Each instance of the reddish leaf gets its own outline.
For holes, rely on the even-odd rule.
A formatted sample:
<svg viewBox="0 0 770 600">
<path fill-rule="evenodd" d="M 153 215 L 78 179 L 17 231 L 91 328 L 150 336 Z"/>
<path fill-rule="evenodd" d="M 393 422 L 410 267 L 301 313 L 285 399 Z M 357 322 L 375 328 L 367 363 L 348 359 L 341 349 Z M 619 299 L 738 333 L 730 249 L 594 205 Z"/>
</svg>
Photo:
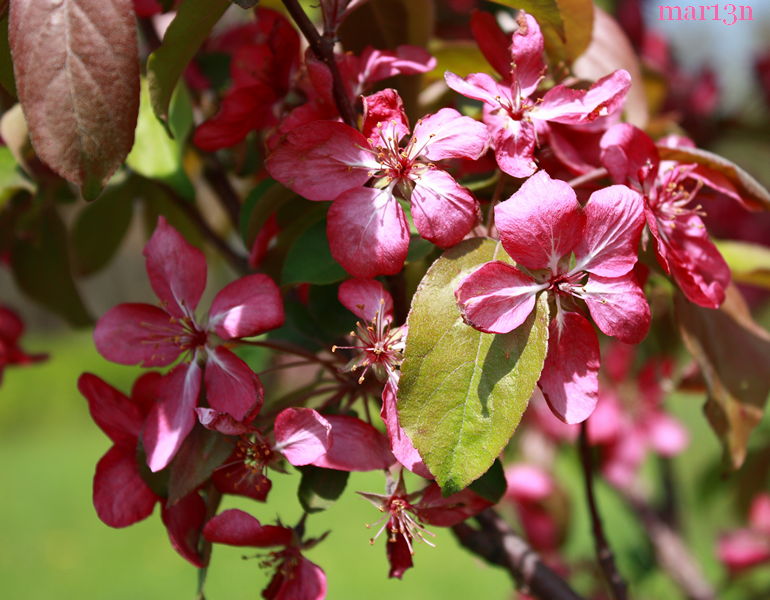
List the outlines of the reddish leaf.
<svg viewBox="0 0 770 600">
<path fill-rule="evenodd" d="M 10 6 L 9 37 L 18 94 L 29 126 L 30 137 L 37 153 L 54 171 L 82 188 L 84 196 L 93 199 L 123 161 L 132 147 L 139 103 L 139 66 L 134 13 L 131 0 L 12 0 Z"/>
<path fill-rule="evenodd" d="M 704 409 L 713 429 L 722 441 L 733 467 L 738 468 L 744 462 L 749 435 L 761 420 L 770 389 L 770 334 L 753 321 L 744 300 L 735 286 L 731 285 L 726 291 L 726 299 L 718 310 L 703 308 L 688 302 L 681 293 L 676 295 L 676 305 L 679 328 L 686 346 L 698 363 L 708 387 L 709 397 Z"/>
<path fill-rule="evenodd" d="M 183 444 L 172 463 L 168 486 L 168 506 L 173 505 L 204 483 L 211 475 L 215 469 L 221 465 L 233 451 L 233 443 L 231 439 L 216 432 L 200 427 L 195 427 L 185 440 Z"/>
</svg>

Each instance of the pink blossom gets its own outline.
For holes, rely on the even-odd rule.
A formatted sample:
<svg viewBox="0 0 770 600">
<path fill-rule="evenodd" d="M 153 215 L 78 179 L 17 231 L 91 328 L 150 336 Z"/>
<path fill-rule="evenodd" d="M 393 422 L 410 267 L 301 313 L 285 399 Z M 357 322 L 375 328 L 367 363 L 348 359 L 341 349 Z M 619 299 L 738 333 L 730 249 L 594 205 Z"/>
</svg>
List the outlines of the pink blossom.
<svg viewBox="0 0 770 600">
<path fill-rule="evenodd" d="M 413 566 L 413 540 L 418 539 L 431 546 L 435 546 L 428 538 L 436 535 L 425 528 L 424 523 L 437 526 L 450 527 L 459 523 L 491 506 L 492 503 L 469 489 L 444 498 L 438 485 L 433 482 L 422 490 L 414 493 L 407 493 L 402 474 L 396 482 L 389 478 L 385 495 L 363 492 L 357 492 L 385 514 L 375 525 L 383 523 L 371 540 L 372 544 L 387 529 L 386 552 L 390 566 L 389 577 L 401 578 L 406 570 Z"/>
<path fill-rule="evenodd" d="M 548 352 L 539 384 L 553 412 L 566 423 L 576 423 L 586 419 L 595 408 L 598 391 L 599 343 L 593 328 L 574 299 L 584 301 L 592 318 L 601 331 L 628 343 L 637 343 L 645 337 L 650 323 L 649 307 L 632 271 L 637 259 L 637 248 L 643 224 L 642 205 L 640 195 L 624 186 L 612 186 L 593 193 L 583 209 L 579 204 L 571 187 L 564 182 L 551 179 L 547 173 L 541 171 L 526 181 L 512 197 L 495 207 L 495 220 L 504 250 L 516 261 L 516 267 L 500 261 L 487 262 L 466 277 L 455 292 L 464 319 L 475 328 L 488 333 L 508 333 L 522 324 L 533 310 L 538 294 L 545 291 L 552 295 L 557 310 L 550 327 Z M 574 252 L 575 262 L 569 262 Z"/>
<path fill-rule="evenodd" d="M 19 345 L 19 340 L 22 336 L 24 332 L 24 324 L 20 317 L 13 311 L 9 308 L 0 305 L 0 384 L 2 384 L 4 369 L 9 365 L 26 365 L 42 361 L 48 358 L 46 354 L 27 354 Z"/>
<path fill-rule="evenodd" d="M 295 530 L 281 525 L 263 525 L 255 518 L 239 509 L 229 509 L 213 517 L 204 527 L 203 534 L 208 541 L 236 546 L 247 546 L 261 548 L 279 547 L 260 560 L 260 565 L 274 570 L 273 576 L 267 587 L 263 590 L 262 597 L 268 600 L 322 600 L 326 597 L 327 585 L 325 574 L 321 568 L 304 557 L 301 551 L 315 545 L 319 540 L 301 541 Z"/>
<path fill-rule="evenodd" d="M 136 379 L 130 398 L 94 375 L 85 373 L 78 379 L 78 388 L 87 400 L 92 418 L 114 444 L 97 463 L 93 484 L 93 501 L 98 517 L 110 527 L 126 527 L 149 517 L 158 501 L 162 504 L 161 516 L 173 546 L 182 557 L 201 569 L 207 563 L 198 550 L 197 543 L 205 516 L 205 505 L 198 493 L 194 491 L 170 506 L 150 488 L 141 476 L 137 459 L 138 439 L 158 392 L 163 377 L 158 373 L 150 372 Z"/>
<path fill-rule="evenodd" d="M 469 192 L 457 184 L 450 174 L 435 165 L 435 161 L 450 158 L 478 158 L 486 147 L 486 132 L 483 125 L 447 107 L 418 121 L 406 146 L 400 143 L 410 132 L 401 100 L 396 91 L 388 89 L 365 98 L 364 134 L 344 124 L 327 121 L 317 121 L 291 131 L 269 156 L 266 167 L 274 178 L 310 200 L 334 200 L 328 214 L 327 231 L 332 256 L 352 275 L 363 278 L 399 272 L 406 258 L 409 242 L 409 229 L 405 214 L 395 195 L 410 201 L 412 218 L 421 236 L 442 247 L 449 247 L 461 241 L 477 220 L 477 202 Z M 372 178 L 374 187 L 363 187 Z"/>
<path fill-rule="evenodd" d="M 582 125 L 619 111 L 631 84 L 630 75 L 624 70 L 617 70 L 598 81 L 587 90 L 576 90 L 557 84 L 539 98 L 534 95 L 546 71 L 543 57 L 544 43 L 540 28 L 532 16 L 521 11 L 517 19 L 518 28 L 510 38 L 509 54 L 504 57 L 501 32 L 491 17 L 475 12 L 473 28 L 481 49 L 492 65 L 503 74 L 503 81 L 499 83 L 485 73 L 472 73 L 464 79 L 449 71 L 445 75 L 447 85 L 458 93 L 484 103 L 483 118 L 489 129 L 492 146 L 500 169 L 515 177 L 528 177 L 538 169 L 533 157 L 537 138 L 547 132 L 546 123 Z"/>
<path fill-rule="evenodd" d="M 733 575 L 760 565 L 770 562 L 770 493 L 761 493 L 754 498 L 751 505 L 749 515 L 749 527 L 735 530 L 722 535 L 719 540 L 717 550 L 719 558 L 727 567 Z"/>
<path fill-rule="evenodd" d="M 193 139 L 195 144 L 203 150 L 212 151 L 234 145 L 243 140 L 250 131 L 266 128 L 275 124 L 280 113 L 282 102 L 290 90 L 293 76 L 298 67 L 300 46 L 299 35 L 287 19 L 278 12 L 260 6 L 255 12 L 256 22 L 236 28 L 212 42 L 210 49 L 231 52 L 230 72 L 233 84 L 222 100 L 219 111 L 215 116 L 201 124 L 196 130 Z"/>
<path fill-rule="evenodd" d="M 674 279 L 687 298 L 700 306 L 716 309 L 724 301 L 725 289 L 731 280 L 729 268 L 711 240 L 701 218 L 701 208 L 693 203 L 701 187 L 706 184 L 742 202 L 732 185 L 724 176 L 708 168 L 692 164 L 684 165 L 661 161 L 655 144 L 644 132 L 629 124 L 620 124 L 611 128 L 601 139 L 602 160 L 614 181 L 628 184 L 643 194 L 646 220 L 650 232 L 656 240 L 655 248 L 659 263 Z"/>
<path fill-rule="evenodd" d="M 546 505 L 547 501 L 556 494 L 556 485 L 551 475 L 544 470 L 536 466 L 523 463 L 515 463 L 506 467 L 505 474 L 507 485 L 505 498 L 515 505 L 521 525 L 527 538 L 536 550 L 543 552 L 552 552 L 556 550 L 561 540 L 561 534 L 558 524 Z"/>
<path fill-rule="evenodd" d="M 424 73 L 434 68 L 437 61 L 426 50 L 418 46 L 400 45 L 392 51 L 375 49 L 368 45 L 358 57 L 354 53 L 336 54 L 335 58 L 345 91 L 350 102 L 354 105 L 360 96 L 369 92 L 375 83 L 399 75 L 408 75 Z M 338 109 L 333 94 L 333 84 L 331 72 L 326 64 L 316 58 L 311 50 L 307 50 L 305 60 L 308 80 L 302 88 L 308 98 L 307 102 L 294 109 L 280 122 L 277 133 L 284 134 L 297 127 L 319 120 L 338 120 Z M 269 147 L 274 147 L 276 139 L 272 137 L 268 142 Z"/>
<path fill-rule="evenodd" d="M 230 341 L 258 334 L 280 326 L 284 318 L 280 293 L 274 282 L 264 275 L 250 275 L 230 283 L 217 294 L 212 303 L 207 323 L 197 320 L 195 311 L 206 284 L 206 263 L 203 253 L 189 244 L 161 217 L 153 235 L 145 247 L 146 266 L 151 285 L 161 302 L 161 307 L 136 303 L 118 305 L 101 317 L 95 328 L 94 339 L 98 351 L 107 359 L 122 364 L 140 364 L 147 367 L 171 365 L 182 355 L 183 359 L 164 379 L 158 390 L 158 401 L 151 409 L 143 436 L 149 467 L 154 471 L 164 468 L 170 461 L 193 426 L 201 386 L 205 387 L 207 400 L 212 409 L 227 413 L 237 421 L 243 421 L 259 412 L 263 397 L 262 385 L 255 373 L 226 346 Z"/>
</svg>

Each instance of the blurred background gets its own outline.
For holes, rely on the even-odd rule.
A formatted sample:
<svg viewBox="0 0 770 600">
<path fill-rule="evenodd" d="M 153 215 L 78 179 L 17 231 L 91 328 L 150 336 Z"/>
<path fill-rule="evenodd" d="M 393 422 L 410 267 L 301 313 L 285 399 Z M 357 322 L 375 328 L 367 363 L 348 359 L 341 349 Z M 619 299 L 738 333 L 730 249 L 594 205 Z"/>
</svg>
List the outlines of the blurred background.
<svg viewBox="0 0 770 600">
<path fill-rule="evenodd" d="M 124 530 L 112 530 L 98 521 L 90 500 L 94 465 L 111 444 L 90 419 L 85 400 L 77 392 L 76 381 L 81 372 L 93 372 L 126 392 L 139 370 L 106 362 L 95 352 L 89 330 L 73 331 L 55 316 L 22 298 L 7 270 L 0 267 L 0 302 L 18 311 L 29 327 L 22 343 L 26 351 L 50 353 L 50 359 L 42 364 L 7 369 L 0 391 L 0 461 L 4 475 L 0 507 L 0 597 L 11 599 L 140 599 L 192 598 L 197 584 L 195 570 L 171 549 L 158 515 Z M 688 6 L 692 2 L 599 2 L 609 10 L 616 11 L 634 46 L 645 58 L 645 88 L 657 114 L 676 115 L 699 145 L 732 159 L 770 188 L 770 3 L 758 0 L 735 3 L 753 7 L 753 19 L 729 26 L 716 22 L 662 22 L 657 19 L 659 5 Z M 371 531 L 365 527 L 381 515 L 352 490 L 382 493 L 383 481 L 379 474 L 353 474 L 341 501 L 310 521 L 310 536 L 332 530 L 327 540 L 307 554 L 327 572 L 331 599 L 442 598 L 514 598 L 508 578 L 503 572 L 487 566 L 458 547 L 450 532 L 435 528 L 437 549 L 417 543 L 414 569 L 407 572 L 403 581 L 388 580 L 383 537 L 370 546 Z M 745 507 L 758 477 L 767 482 L 770 423 L 767 418 L 752 436 L 750 460 L 741 473 L 725 479 L 721 473 L 721 447 L 702 415 L 703 393 L 671 396 L 666 406 L 685 423 L 691 435 L 690 447 L 670 465 L 680 481 L 683 526 L 694 552 L 712 581 L 721 583 L 724 598 L 770 598 L 770 572 L 760 570 L 734 581 L 715 558 L 716 534 L 743 525 L 746 516 L 734 507 Z M 118 302 L 153 302 L 141 257 L 144 235 L 138 214 L 115 260 L 105 269 L 77 283 L 93 314 L 98 316 Z M 600 485 L 599 500 L 621 572 L 635 574 L 645 598 L 677 598 L 677 592 L 651 565 L 652 559 L 639 524 L 606 486 Z M 267 580 L 257 558 L 240 560 L 245 550 L 221 546 L 215 548 L 206 589 L 210 600 L 256 598 Z M 567 452 L 556 467 L 560 485 L 572 492 L 566 554 L 569 558 L 593 556 L 575 456 Z M 741 239 L 770 246 L 768 215 L 746 214 L 730 206 L 709 206 L 709 228 L 716 237 Z M 224 508 L 238 506 L 267 521 L 277 516 L 292 524 L 300 517 L 295 495 L 300 476 L 275 474 L 269 505 L 226 499 Z M 462 24 L 474 2 L 437 0 L 439 16 L 447 27 Z M 767 296 L 756 288 L 745 288 L 760 323 L 770 325 Z M 233 277 L 227 266 L 210 259 L 210 289 L 216 289 Z M 211 205 L 208 216 L 216 223 L 224 220 Z"/>
</svg>

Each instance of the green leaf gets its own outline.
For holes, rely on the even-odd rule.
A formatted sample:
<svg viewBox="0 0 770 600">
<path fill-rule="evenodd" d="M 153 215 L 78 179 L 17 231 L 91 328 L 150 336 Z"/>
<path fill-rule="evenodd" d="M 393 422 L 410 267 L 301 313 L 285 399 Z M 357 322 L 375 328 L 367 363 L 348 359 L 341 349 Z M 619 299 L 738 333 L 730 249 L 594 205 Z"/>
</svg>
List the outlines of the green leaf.
<svg viewBox="0 0 770 600">
<path fill-rule="evenodd" d="M 275 213 L 287 202 L 296 197 L 296 193 L 269 178 L 262 181 L 248 194 L 241 211 L 239 227 L 242 238 L 247 248 L 251 248 L 255 238 L 270 216 Z"/>
<path fill-rule="evenodd" d="M 349 473 L 342 471 L 311 466 L 297 467 L 302 474 L 301 481 L 298 490 L 298 498 L 304 510 L 308 513 L 316 513 L 325 510 L 334 504 L 344 491 L 347 484 Z"/>
<path fill-rule="evenodd" d="M 26 295 L 60 316 L 76 327 L 91 325 L 93 321 L 82 300 L 73 280 L 70 261 L 66 228 L 57 211 L 52 206 L 44 209 L 38 220 L 27 234 L 18 238 L 13 245 L 11 251 L 11 267 L 15 281 L 19 287 Z"/>
<path fill-rule="evenodd" d="M 731 284 L 726 291 L 726 299 L 718 310 L 703 308 L 687 301 L 680 292 L 675 297 L 676 314 L 680 332 L 687 348 L 698 364 L 708 387 L 708 399 L 704 409 L 709 422 L 724 446 L 729 463 L 736 469 L 741 466 L 746 456 L 746 449 L 750 432 L 760 423 L 770 392 L 770 334 L 754 321 L 744 300 L 735 286 Z"/>
<path fill-rule="evenodd" d="M 500 460 L 496 459 L 488 470 L 479 478 L 470 484 L 470 489 L 484 498 L 495 504 L 503 497 L 507 488 L 507 484 L 503 467 Z"/>
<path fill-rule="evenodd" d="M 160 180 L 170 185 L 182 196 L 189 199 L 194 197 L 195 191 L 182 167 L 183 138 L 172 139 L 152 111 L 147 81 L 143 79 L 142 84 L 139 115 L 136 129 L 134 146 L 126 159 L 126 163 L 131 169 L 147 178 Z M 175 127 L 184 127 L 183 118 L 178 118 Z"/>
<path fill-rule="evenodd" d="M 147 63 L 147 74 L 152 106 L 155 115 L 164 122 L 168 120 L 171 97 L 185 68 L 230 4 L 229 0 L 183 0 L 174 19 L 165 33 L 161 46 L 149 56 Z"/>
<path fill-rule="evenodd" d="M 731 269 L 733 282 L 758 286 L 770 289 L 770 248 L 757 244 L 738 241 L 715 241 L 716 246 Z"/>
<path fill-rule="evenodd" d="M 134 188 L 127 182 L 123 185 L 108 187 L 99 199 L 86 205 L 78 214 L 72 232 L 73 270 L 79 276 L 92 274 L 108 264 L 117 251 L 129 227 L 133 213 Z"/>
<path fill-rule="evenodd" d="M 558 0 L 557 4 L 564 24 L 565 49 L 567 58 L 571 62 L 584 53 L 591 43 L 594 17 L 594 7 L 593 0 Z"/>
<path fill-rule="evenodd" d="M 197 488 L 208 479 L 216 468 L 223 464 L 233 450 L 233 439 L 215 431 L 209 430 L 197 424 L 187 437 L 170 465 L 170 474 L 168 484 L 168 505 L 173 504 Z"/>
<path fill-rule="evenodd" d="M 332 257 L 326 235 L 326 220 L 315 223 L 297 238 L 287 254 L 283 267 L 281 280 L 282 284 L 307 283 L 319 285 L 331 284 L 342 280 L 348 277 L 347 273 Z"/>
<path fill-rule="evenodd" d="M 671 148 L 659 146 L 658 151 L 662 160 L 672 160 L 685 163 L 696 163 L 717 171 L 729 179 L 732 184 L 736 186 L 743 201 L 751 208 L 755 210 L 770 210 L 770 192 L 752 176 L 743 169 L 731 161 L 721 156 L 708 151 L 696 148 Z"/>
<path fill-rule="evenodd" d="M 490 239 L 477 238 L 465 241 L 443 254 L 429 269 L 414 296 L 408 322 L 408 335 L 398 394 L 398 408 L 400 421 L 446 495 L 460 491 L 487 471 L 506 444 L 517 426 L 542 370 L 547 347 L 548 311 L 546 295 L 542 295 L 530 317 L 517 330 L 505 335 L 491 335 L 480 332 L 463 323 L 453 292 L 464 277 L 477 266 L 492 260 L 509 260 L 499 243 Z"/>
<path fill-rule="evenodd" d="M 159 216 L 164 216 L 170 225 L 180 232 L 187 241 L 200 248 L 204 247 L 203 239 L 199 229 L 183 209 L 175 203 L 168 189 L 150 180 L 141 179 L 140 196 L 143 206 L 143 219 L 148 238 L 156 228 Z"/>
<path fill-rule="evenodd" d="M 483 72 L 489 69 L 489 65 L 475 42 L 468 40 L 453 40 L 449 41 L 435 40 L 431 43 L 430 50 L 431 54 L 436 58 L 436 67 L 427 74 L 431 80 L 443 80 L 445 71 L 450 71 L 462 77 L 477 72 Z"/>
</svg>

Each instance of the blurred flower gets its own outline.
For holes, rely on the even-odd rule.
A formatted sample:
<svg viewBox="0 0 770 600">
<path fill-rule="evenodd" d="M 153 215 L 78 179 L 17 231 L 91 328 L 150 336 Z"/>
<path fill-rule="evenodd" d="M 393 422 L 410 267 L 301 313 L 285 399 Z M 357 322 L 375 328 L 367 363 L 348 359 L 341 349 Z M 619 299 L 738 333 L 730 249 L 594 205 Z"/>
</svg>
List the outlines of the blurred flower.
<svg viewBox="0 0 770 600">
<path fill-rule="evenodd" d="M 770 493 L 761 493 L 755 497 L 751 505 L 749 516 L 749 527 L 732 531 L 722 535 L 718 541 L 717 552 L 719 558 L 733 575 L 738 573 L 766 563 L 770 562 Z"/>
<path fill-rule="evenodd" d="M 13 311 L 10 308 L 0 305 L 0 384 L 2 384 L 3 376 L 5 368 L 9 365 L 24 365 L 31 364 L 48 359 L 48 354 L 28 354 L 20 347 L 18 343 L 24 332 L 24 324 L 20 317 Z"/>
</svg>

